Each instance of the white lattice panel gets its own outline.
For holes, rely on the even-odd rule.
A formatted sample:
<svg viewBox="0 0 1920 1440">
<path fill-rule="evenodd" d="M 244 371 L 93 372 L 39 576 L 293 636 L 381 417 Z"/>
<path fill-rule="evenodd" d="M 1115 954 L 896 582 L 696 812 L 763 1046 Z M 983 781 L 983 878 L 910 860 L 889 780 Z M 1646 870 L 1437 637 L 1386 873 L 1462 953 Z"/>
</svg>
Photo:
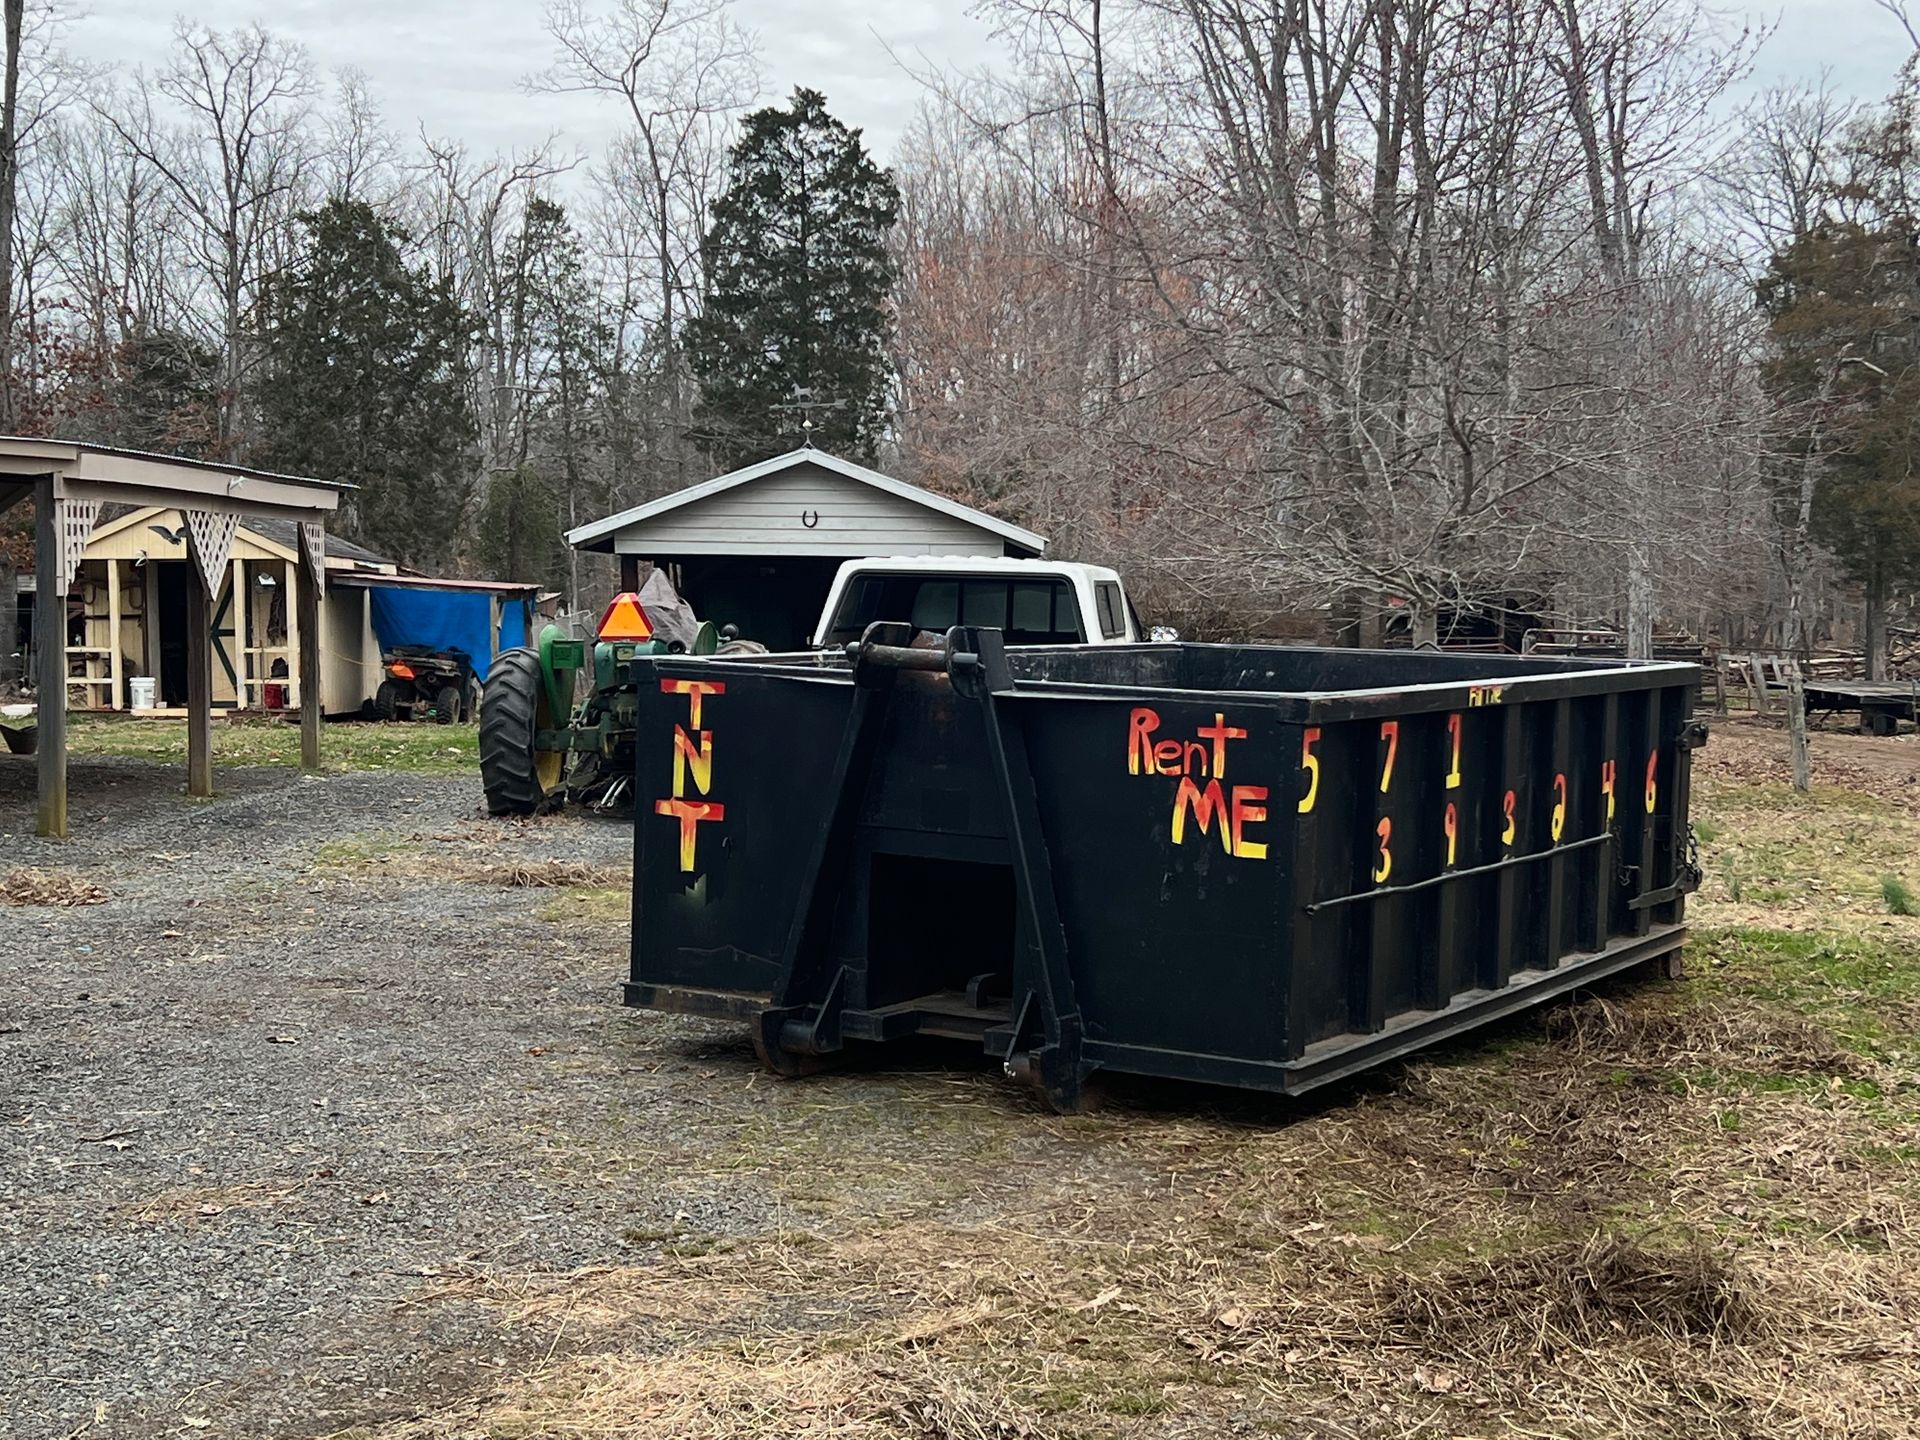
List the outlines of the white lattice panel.
<svg viewBox="0 0 1920 1440">
<path fill-rule="evenodd" d="M 190 543 L 207 595 L 211 598 L 217 596 L 222 585 L 238 526 L 238 518 L 235 514 L 185 510 L 184 515 Z"/>
<path fill-rule="evenodd" d="M 70 582 L 81 564 L 100 510 L 99 502 L 68 499 L 60 499 L 57 503 L 55 520 L 59 539 L 61 564 L 58 579 L 57 593 L 62 596 L 67 595 Z"/>
<path fill-rule="evenodd" d="M 324 584 L 324 525 L 316 522 L 301 522 L 299 526 L 303 553 L 312 579 L 318 584 Z"/>
</svg>

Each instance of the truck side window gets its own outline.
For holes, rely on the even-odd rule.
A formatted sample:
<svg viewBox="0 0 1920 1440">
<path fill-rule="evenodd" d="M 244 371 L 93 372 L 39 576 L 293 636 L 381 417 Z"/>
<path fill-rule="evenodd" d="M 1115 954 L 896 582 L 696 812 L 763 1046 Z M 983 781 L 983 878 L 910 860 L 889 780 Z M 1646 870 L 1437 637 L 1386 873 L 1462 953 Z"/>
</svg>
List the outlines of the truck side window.
<svg viewBox="0 0 1920 1440">
<path fill-rule="evenodd" d="M 1052 604 L 1054 585 L 1044 581 L 1020 581 L 1012 587 L 1010 618 L 1008 627 L 1010 634 L 1050 633 L 1052 629 Z"/>
<path fill-rule="evenodd" d="M 959 623 L 960 597 L 960 583 L 954 580 L 929 580 L 919 585 L 908 617 L 914 629 L 942 633 Z"/>
<path fill-rule="evenodd" d="M 1083 642 L 1086 638 L 1073 589 L 1067 582 L 1054 582 L 1054 637 L 1045 643 L 1065 644 Z"/>
<path fill-rule="evenodd" d="M 1099 582 L 1096 586 L 1096 597 L 1102 636 L 1108 639 L 1117 639 L 1123 637 L 1126 629 L 1119 584 L 1111 582 Z"/>
<path fill-rule="evenodd" d="M 968 580 L 963 583 L 960 623 L 969 626 L 1003 629 L 1007 627 L 1008 585 L 1004 580 Z"/>
</svg>

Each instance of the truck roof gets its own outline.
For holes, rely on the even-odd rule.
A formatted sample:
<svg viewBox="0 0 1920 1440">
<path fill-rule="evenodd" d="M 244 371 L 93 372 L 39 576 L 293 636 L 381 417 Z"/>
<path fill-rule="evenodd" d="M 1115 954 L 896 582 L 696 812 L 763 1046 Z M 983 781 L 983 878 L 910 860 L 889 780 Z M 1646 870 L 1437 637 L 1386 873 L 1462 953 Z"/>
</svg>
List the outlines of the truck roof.
<svg viewBox="0 0 1920 1440">
<path fill-rule="evenodd" d="M 1091 581 L 1119 581 L 1118 573 L 1111 568 L 1079 562 L 1024 558 L 917 554 L 913 555 L 863 557 L 845 562 L 842 569 L 879 570 L 905 573 L 924 572 L 992 575 L 1007 574 L 1026 574 L 1052 576 L 1079 575 Z"/>
</svg>

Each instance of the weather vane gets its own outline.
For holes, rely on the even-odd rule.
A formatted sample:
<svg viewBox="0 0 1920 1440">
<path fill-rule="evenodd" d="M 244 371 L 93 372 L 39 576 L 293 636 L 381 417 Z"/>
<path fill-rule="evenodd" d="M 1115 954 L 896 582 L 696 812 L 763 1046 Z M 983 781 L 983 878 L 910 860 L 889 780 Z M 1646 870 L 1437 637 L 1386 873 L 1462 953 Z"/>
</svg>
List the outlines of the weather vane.
<svg viewBox="0 0 1920 1440">
<path fill-rule="evenodd" d="M 801 416 L 800 426 L 803 446 L 811 448 L 811 437 L 815 424 L 812 416 L 813 412 L 838 409 L 844 404 L 844 400 L 814 400 L 812 387 L 798 385 L 792 392 L 794 397 L 791 401 L 770 406 L 773 412 L 798 412 Z"/>
</svg>

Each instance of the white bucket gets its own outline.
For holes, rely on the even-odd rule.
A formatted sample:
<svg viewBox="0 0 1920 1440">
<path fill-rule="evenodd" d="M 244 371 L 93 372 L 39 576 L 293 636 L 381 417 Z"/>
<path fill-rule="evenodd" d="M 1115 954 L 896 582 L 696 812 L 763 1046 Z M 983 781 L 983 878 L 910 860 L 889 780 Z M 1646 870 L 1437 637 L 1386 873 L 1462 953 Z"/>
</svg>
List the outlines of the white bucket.
<svg viewBox="0 0 1920 1440">
<path fill-rule="evenodd" d="M 150 710 L 155 708 L 156 682 L 153 676 L 134 676 L 128 678 L 129 699 L 130 707 L 135 710 Z"/>
</svg>

